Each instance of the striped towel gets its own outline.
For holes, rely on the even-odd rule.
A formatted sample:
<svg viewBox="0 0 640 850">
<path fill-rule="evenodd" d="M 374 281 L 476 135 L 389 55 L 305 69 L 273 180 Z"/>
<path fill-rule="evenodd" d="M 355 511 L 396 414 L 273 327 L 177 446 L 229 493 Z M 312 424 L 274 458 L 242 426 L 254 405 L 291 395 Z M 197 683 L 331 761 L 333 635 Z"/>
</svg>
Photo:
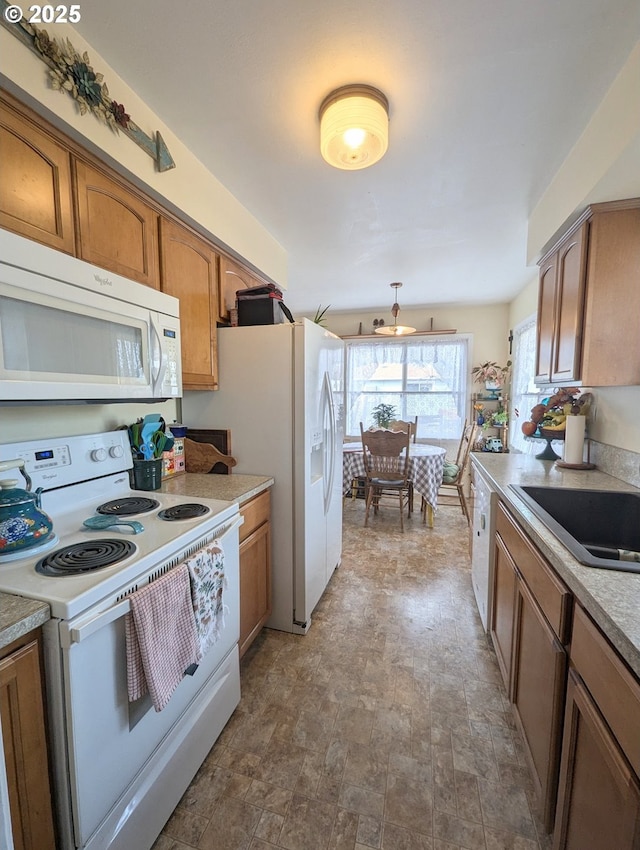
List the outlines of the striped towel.
<svg viewBox="0 0 640 850">
<path fill-rule="evenodd" d="M 165 707 L 188 667 L 200 658 L 190 591 L 189 571 L 184 563 L 130 595 L 131 612 L 125 617 L 125 627 L 127 658 L 127 679 L 129 700 L 134 701 L 148 692 L 157 713 Z"/>
<path fill-rule="evenodd" d="M 191 579 L 191 591 L 193 610 L 199 642 L 201 657 L 218 641 L 220 629 L 224 627 L 223 591 L 227 586 L 224 568 L 224 552 L 219 540 L 213 540 L 185 562 Z"/>
</svg>

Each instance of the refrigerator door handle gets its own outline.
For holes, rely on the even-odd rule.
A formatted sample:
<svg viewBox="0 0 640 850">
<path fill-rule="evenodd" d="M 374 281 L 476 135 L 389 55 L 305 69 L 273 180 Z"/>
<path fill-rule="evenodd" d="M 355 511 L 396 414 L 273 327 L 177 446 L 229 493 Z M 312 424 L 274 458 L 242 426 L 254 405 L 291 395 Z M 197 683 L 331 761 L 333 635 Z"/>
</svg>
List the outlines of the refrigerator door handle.
<svg viewBox="0 0 640 850">
<path fill-rule="evenodd" d="M 330 427 L 328 430 L 329 446 L 325 444 L 323 485 L 324 487 L 324 512 L 327 516 L 331 501 L 335 471 L 336 434 L 335 411 L 331 386 L 328 373 L 325 372 L 323 381 L 322 396 L 322 410 L 323 424 L 329 417 Z"/>
</svg>

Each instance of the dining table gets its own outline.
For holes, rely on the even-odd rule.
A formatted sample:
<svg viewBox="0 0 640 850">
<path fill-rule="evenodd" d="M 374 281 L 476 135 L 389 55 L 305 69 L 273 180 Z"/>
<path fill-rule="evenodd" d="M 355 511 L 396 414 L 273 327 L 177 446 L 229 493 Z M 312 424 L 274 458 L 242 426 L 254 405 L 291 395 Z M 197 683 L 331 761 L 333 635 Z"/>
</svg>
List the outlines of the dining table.
<svg viewBox="0 0 640 850">
<path fill-rule="evenodd" d="M 439 489 L 442 482 L 446 450 L 441 447 L 427 444 L 411 443 L 409 450 L 409 478 L 413 484 L 414 492 L 423 498 L 426 506 L 426 517 L 429 527 L 433 527 Z M 349 442 L 343 444 L 343 495 L 355 497 L 354 479 L 365 478 L 365 468 L 362 442 Z"/>
</svg>

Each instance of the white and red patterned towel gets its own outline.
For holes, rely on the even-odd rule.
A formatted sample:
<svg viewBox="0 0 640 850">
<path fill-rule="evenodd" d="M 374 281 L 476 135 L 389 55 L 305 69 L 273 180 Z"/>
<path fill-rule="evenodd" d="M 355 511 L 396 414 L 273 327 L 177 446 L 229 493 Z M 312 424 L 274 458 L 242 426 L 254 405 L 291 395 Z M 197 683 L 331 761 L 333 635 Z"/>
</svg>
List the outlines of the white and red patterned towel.
<svg viewBox="0 0 640 850">
<path fill-rule="evenodd" d="M 224 569 L 224 552 L 218 540 L 214 540 L 209 544 L 200 550 L 185 562 L 191 579 L 191 593 L 196 626 L 200 647 L 201 657 L 216 643 L 219 637 L 220 629 L 224 627 L 223 591 L 227 585 Z"/>
<path fill-rule="evenodd" d="M 131 612 L 125 618 L 127 658 L 127 677 L 129 700 L 134 701 L 148 692 L 157 713 L 165 707 L 178 684 L 184 676 L 186 668 L 201 659 L 191 598 L 189 573 L 186 564 L 182 564 L 130 595 Z"/>
</svg>

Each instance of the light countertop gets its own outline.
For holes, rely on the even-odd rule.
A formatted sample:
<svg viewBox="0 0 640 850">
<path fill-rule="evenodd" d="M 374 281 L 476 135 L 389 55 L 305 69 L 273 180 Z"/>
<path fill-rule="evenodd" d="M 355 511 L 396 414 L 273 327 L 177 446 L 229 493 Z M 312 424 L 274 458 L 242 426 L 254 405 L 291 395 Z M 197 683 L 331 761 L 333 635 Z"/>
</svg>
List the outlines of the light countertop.
<svg viewBox="0 0 640 850">
<path fill-rule="evenodd" d="M 568 550 L 543 524 L 509 486 L 510 484 L 638 492 L 638 488 L 597 470 L 570 470 L 556 467 L 553 461 L 542 461 L 528 455 L 514 454 L 472 453 L 472 462 L 515 516 L 533 542 L 573 593 L 578 602 L 586 609 L 636 675 L 640 678 L 640 574 L 588 567 L 579 563 Z"/>
<path fill-rule="evenodd" d="M 161 492 L 192 498 L 200 497 L 205 498 L 218 499 L 242 504 L 270 487 L 274 484 L 274 478 L 266 476 L 241 474 L 233 473 L 229 475 L 188 473 L 189 472 L 164 480 L 161 487 Z"/>
<path fill-rule="evenodd" d="M 0 648 L 4 647 L 31 631 L 37 628 L 50 619 L 50 609 L 48 604 L 7 593 L 0 593 Z"/>
</svg>

